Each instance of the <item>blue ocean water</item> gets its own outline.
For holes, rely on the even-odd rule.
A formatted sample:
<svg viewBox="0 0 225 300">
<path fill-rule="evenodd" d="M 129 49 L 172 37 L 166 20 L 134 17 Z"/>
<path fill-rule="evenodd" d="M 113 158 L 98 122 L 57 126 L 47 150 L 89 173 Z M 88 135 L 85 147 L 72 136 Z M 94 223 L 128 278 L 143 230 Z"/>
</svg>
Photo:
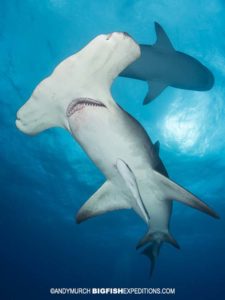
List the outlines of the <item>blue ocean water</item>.
<svg viewBox="0 0 225 300">
<path fill-rule="evenodd" d="M 0 299 L 46 299 L 56 297 L 49 294 L 50 287 L 176 287 L 175 299 L 223 299 L 225 291 L 225 147 L 225 128 L 224 124 L 225 108 L 225 40 L 225 3 L 221 0 L 180 1 L 176 0 L 45 0 L 7 1 L 1 0 L 0 5 L 0 98 L 1 102 L 0 117 L 0 229 Z M 213 89 L 207 92 L 197 92 L 168 88 L 151 104 L 145 107 L 141 104 L 147 90 L 146 82 L 117 77 L 112 89 L 113 96 L 119 104 L 140 121 L 154 141 L 159 140 L 161 144 L 161 156 L 171 178 L 196 194 L 216 210 L 222 218 L 218 221 L 183 205 L 175 203 L 171 225 L 171 231 L 181 246 L 180 252 L 169 245 L 163 245 L 153 278 L 149 280 L 149 261 L 135 250 L 136 243 L 146 232 L 145 224 L 131 211 L 114 212 L 87 221 L 79 225 L 75 224 L 74 217 L 79 208 L 97 189 L 104 181 L 103 176 L 66 131 L 54 128 L 34 137 L 25 136 L 15 128 L 15 113 L 29 97 L 35 87 L 44 77 L 48 76 L 60 61 L 79 50 L 98 34 L 116 31 L 127 31 L 140 43 L 151 44 L 155 42 L 154 21 L 159 22 L 167 32 L 175 48 L 197 58 L 213 72 L 216 81 Z M 159 295 L 151 296 L 151 298 L 162 299 Z"/>
</svg>

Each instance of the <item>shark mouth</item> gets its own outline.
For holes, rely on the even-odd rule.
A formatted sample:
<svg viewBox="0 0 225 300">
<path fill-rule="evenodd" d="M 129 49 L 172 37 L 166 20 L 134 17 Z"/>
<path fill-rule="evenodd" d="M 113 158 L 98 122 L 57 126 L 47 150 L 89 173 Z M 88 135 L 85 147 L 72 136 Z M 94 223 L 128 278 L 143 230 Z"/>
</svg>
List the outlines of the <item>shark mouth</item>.
<svg viewBox="0 0 225 300">
<path fill-rule="evenodd" d="M 88 98 L 77 98 L 79 99 L 74 99 L 69 105 L 66 112 L 67 117 L 69 117 L 73 115 L 74 113 L 84 109 L 86 107 L 106 107 L 102 102 Z"/>
</svg>

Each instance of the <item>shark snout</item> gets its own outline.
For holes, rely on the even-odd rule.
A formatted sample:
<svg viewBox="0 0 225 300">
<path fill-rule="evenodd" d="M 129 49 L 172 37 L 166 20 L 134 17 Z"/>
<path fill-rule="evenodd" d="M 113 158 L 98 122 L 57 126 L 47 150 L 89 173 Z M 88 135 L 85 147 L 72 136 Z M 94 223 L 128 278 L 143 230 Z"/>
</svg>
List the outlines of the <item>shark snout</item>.
<svg viewBox="0 0 225 300">
<path fill-rule="evenodd" d="M 30 121 L 29 123 L 29 117 L 26 117 L 30 115 L 27 115 L 26 110 L 25 113 L 22 107 L 17 113 L 16 117 L 16 121 L 15 123 L 17 128 L 22 132 L 26 134 L 29 134 L 29 127 L 30 127 L 29 125 Z"/>
<path fill-rule="evenodd" d="M 22 109 L 21 109 L 17 112 L 16 117 L 16 125 L 19 125 L 16 127 L 20 126 L 20 124 L 24 123 L 24 119 Z"/>
<path fill-rule="evenodd" d="M 17 128 L 22 132 L 29 135 L 33 135 L 39 132 L 38 128 L 39 126 L 43 115 L 38 108 L 36 103 L 34 102 L 36 101 L 31 101 L 31 97 L 26 104 L 19 109 L 16 115 L 16 119 L 15 123 Z"/>
<path fill-rule="evenodd" d="M 28 128 L 26 123 L 19 117 L 18 118 L 17 116 L 16 121 L 15 123 L 17 128 L 22 132 L 26 134 L 29 134 L 29 130 L 26 129 Z"/>
<path fill-rule="evenodd" d="M 24 114 L 23 106 L 22 108 L 18 110 L 16 116 L 16 120 L 21 121 L 25 118 L 26 114 Z"/>
<path fill-rule="evenodd" d="M 32 105 L 30 100 L 28 100 L 26 104 L 21 107 L 17 112 L 16 116 L 16 120 L 22 123 L 27 123 L 31 114 L 33 109 L 32 108 L 33 105 Z"/>
</svg>

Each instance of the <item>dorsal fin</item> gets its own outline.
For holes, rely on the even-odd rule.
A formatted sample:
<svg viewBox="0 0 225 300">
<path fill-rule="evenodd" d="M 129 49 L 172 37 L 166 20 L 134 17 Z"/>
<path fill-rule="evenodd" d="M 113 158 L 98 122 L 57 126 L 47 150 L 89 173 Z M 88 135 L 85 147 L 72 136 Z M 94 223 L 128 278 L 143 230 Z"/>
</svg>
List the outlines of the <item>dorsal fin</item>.
<svg viewBox="0 0 225 300">
<path fill-rule="evenodd" d="M 153 46 L 153 47 L 158 49 L 162 51 L 170 52 L 171 51 L 175 51 L 175 50 L 170 40 L 164 30 L 159 23 L 155 22 L 155 27 L 156 35 L 157 39 L 156 42 Z"/>
<path fill-rule="evenodd" d="M 159 155 L 160 147 L 160 142 L 158 141 L 156 141 L 154 145 L 154 149 L 157 154 L 158 155 Z"/>
</svg>

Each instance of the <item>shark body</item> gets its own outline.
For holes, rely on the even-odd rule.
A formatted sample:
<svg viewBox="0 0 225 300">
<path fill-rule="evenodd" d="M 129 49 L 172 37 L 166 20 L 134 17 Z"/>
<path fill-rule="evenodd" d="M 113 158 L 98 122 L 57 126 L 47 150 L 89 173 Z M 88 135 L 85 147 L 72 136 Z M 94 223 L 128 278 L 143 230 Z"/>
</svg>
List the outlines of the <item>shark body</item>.
<svg viewBox="0 0 225 300">
<path fill-rule="evenodd" d="M 175 50 L 171 42 L 162 27 L 157 23 L 155 23 L 155 27 L 157 38 L 155 45 L 140 45 L 141 53 L 141 57 L 127 67 L 120 75 L 121 76 L 147 81 L 148 85 L 148 91 L 144 101 L 144 105 L 155 99 L 167 86 L 183 89 L 201 91 L 205 91 L 211 89 L 214 83 L 214 77 L 210 70 L 207 68 L 196 59 L 186 54 Z"/>
<path fill-rule="evenodd" d="M 76 218 L 78 223 L 90 218 L 113 210 L 124 209 L 132 209 L 141 217 L 148 227 L 147 234 L 139 242 L 137 248 L 144 246 L 150 242 L 153 246 L 147 251 L 154 265 L 161 244 L 165 241 L 179 248 L 179 246 L 168 230 L 172 211 L 172 200 L 177 200 L 217 218 L 216 213 L 204 203 L 187 191 L 169 179 L 165 168 L 159 156 L 158 143 L 154 145 L 141 124 L 118 105 L 111 96 L 110 89 L 113 80 L 117 75 L 140 55 L 140 48 L 126 33 L 114 33 L 109 35 L 102 35 L 97 37 L 78 53 L 68 58 L 58 65 L 52 74 L 38 85 L 29 99 L 17 114 L 16 126 L 23 132 L 30 135 L 36 134 L 51 127 L 59 126 L 68 130 L 96 165 L 106 177 L 106 181 L 97 191 L 80 209 Z"/>
</svg>

